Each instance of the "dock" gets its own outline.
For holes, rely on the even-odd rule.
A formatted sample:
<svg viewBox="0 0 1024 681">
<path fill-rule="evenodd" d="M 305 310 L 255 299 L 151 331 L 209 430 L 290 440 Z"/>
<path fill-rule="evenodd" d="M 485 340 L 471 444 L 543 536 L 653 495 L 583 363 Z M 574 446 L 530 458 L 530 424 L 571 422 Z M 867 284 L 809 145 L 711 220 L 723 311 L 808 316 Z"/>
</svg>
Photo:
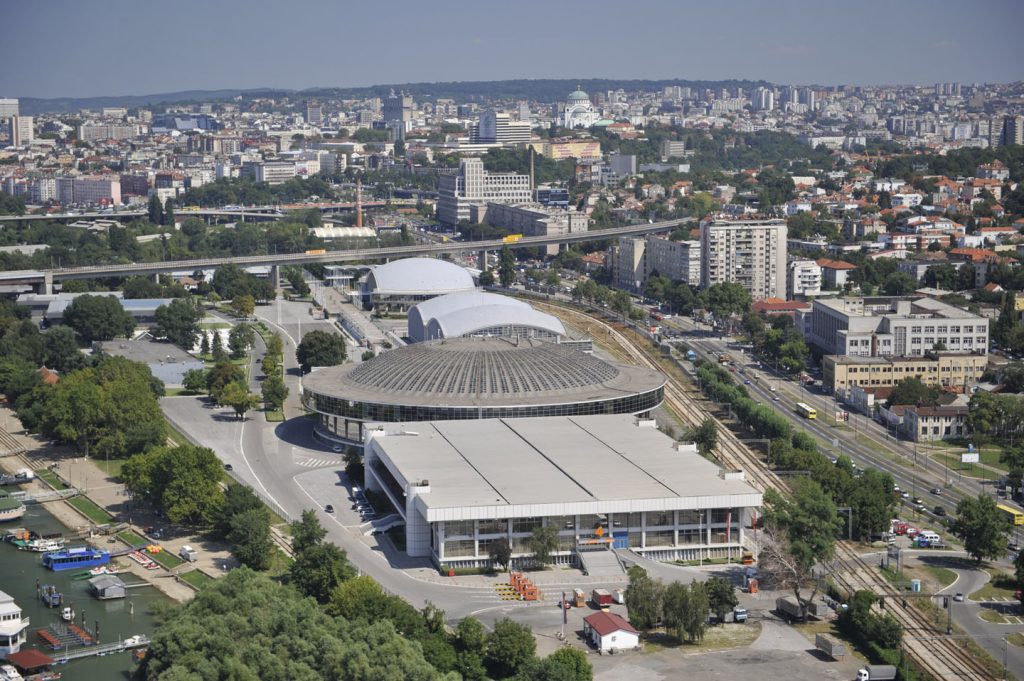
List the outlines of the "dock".
<svg viewBox="0 0 1024 681">
<path fill-rule="evenodd" d="M 31 494 L 23 492 L 14 492 L 10 494 L 10 498 L 15 499 L 26 505 L 31 504 L 36 504 L 67 499 L 80 495 L 81 491 L 76 488 L 70 488 L 62 490 L 55 490 L 47 491 Z"/>
<path fill-rule="evenodd" d="M 77 649 L 66 649 L 55 653 L 52 657 L 58 663 L 64 663 L 68 661 L 87 657 L 100 656 L 122 652 L 133 649 L 148 646 L 150 642 L 149 637 L 142 635 L 138 635 L 125 640 L 107 644 L 95 645 Z"/>
</svg>

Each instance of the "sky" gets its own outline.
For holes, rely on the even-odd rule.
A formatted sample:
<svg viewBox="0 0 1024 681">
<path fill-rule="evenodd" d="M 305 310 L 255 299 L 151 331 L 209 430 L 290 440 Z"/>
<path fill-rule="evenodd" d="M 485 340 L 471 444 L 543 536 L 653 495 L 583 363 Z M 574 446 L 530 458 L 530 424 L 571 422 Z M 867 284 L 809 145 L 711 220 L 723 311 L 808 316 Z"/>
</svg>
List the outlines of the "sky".
<svg viewBox="0 0 1024 681">
<path fill-rule="evenodd" d="M 933 84 L 937 82 L 1007 82 L 1024 79 L 1024 1 L 1020 0 L 663 0 L 370 0 L 173 0 L 34 0 L 0 2 L 0 97 L 72 97 L 150 94 L 199 89 L 344 87 L 413 82 L 493 80 L 527 78 L 762 79 L 781 84 Z"/>
</svg>

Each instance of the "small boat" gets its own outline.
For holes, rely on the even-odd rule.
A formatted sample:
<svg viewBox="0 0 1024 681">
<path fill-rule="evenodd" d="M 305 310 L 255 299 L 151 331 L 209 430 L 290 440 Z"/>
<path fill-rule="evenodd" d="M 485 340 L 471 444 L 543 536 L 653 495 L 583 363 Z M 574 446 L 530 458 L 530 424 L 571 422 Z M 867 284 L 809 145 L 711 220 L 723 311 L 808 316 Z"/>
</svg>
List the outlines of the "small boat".
<svg viewBox="0 0 1024 681">
<path fill-rule="evenodd" d="M 67 606 L 62 609 L 61 614 L 61 619 L 67 622 L 72 622 L 75 618 L 75 612 L 71 607 Z"/>
<path fill-rule="evenodd" d="M 58 551 L 62 550 L 65 546 L 65 542 L 63 538 L 39 538 L 33 539 L 26 542 L 16 541 L 14 542 L 20 550 L 27 550 L 35 552 L 40 552 L 44 553 Z"/>
<path fill-rule="evenodd" d="M 17 520 L 23 517 L 27 510 L 25 505 L 5 491 L 0 490 L 0 522 L 5 522 Z"/>
<path fill-rule="evenodd" d="M 57 587 L 52 585 L 42 584 L 38 589 L 39 598 L 43 603 L 49 607 L 57 607 L 62 605 L 63 596 L 57 589 Z"/>
</svg>

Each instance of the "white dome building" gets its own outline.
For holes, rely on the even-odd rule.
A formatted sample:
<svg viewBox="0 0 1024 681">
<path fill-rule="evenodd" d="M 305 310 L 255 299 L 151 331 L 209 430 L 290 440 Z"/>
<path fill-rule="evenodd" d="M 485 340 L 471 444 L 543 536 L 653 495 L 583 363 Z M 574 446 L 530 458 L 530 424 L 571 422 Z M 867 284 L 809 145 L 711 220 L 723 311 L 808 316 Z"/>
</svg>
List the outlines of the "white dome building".
<svg viewBox="0 0 1024 681">
<path fill-rule="evenodd" d="M 580 128 L 591 128 L 600 118 L 599 114 L 594 108 L 587 93 L 578 89 L 568 95 L 564 116 L 564 127 L 571 129 Z"/>
</svg>

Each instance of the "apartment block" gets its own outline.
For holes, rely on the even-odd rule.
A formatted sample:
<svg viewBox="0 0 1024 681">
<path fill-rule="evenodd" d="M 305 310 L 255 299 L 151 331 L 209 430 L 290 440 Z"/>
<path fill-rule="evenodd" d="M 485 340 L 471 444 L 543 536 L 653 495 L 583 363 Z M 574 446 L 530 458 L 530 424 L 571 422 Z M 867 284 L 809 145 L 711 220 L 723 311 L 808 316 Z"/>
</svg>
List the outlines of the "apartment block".
<svg viewBox="0 0 1024 681">
<path fill-rule="evenodd" d="M 642 289 L 648 278 L 657 274 L 674 281 L 681 281 L 696 287 L 700 281 L 700 259 L 701 249 L 699 241 L 673 241 L 662 236 L 651 235 L 645 238 L 624 237 L 619 239 L 616 247 L 612 253 L 612 262 L 613 278 L 618 287 L 636 290 Z"/>
<path fill-rule="evenodd" d="M 787 279 L 787 225 L 783 220 L 752 221 L 702 223 L 700 230 L 701 256 L 701 287 L 706 288 L 715 284 L 728 282 L 741 284 L 755 300 L 770 298 L 785 298 Z"/>
<path fill-rule="evenodd" d="M 814 301 L 810 313 L 808 342 L 824 355 L 843 355 L 867 357 L 903 356 L 920 356 L 937 349 L 955 352 L 987 353 L 989 345 L 989 320 L 943 302 L 927 298 L 871 297 L 849 297 Z"/>
<path fill-rule="evenodd" d="M 16 147 L 20 147 L 30 144 L 34 139 L 34 119 L 30 116 L 13 116 L 10 121 L 11 144 Z"/>
<path fill-rule="evenodd" d="M 80 177 L 73 180 L 73 191 L 74 203 L 82 205 L 94 204 L 111 205 L 122 204 L 120 178 L 98 177 Z"/>
<path fill-rule="evenodd" d="M 15 98 L 0 98 L 0 120 L 11 118 L 19 115 L 19 99 Z"/>
<path fill-rule="evenodd" d="M 945 388 L 961 388 L 979 382 L 987 367 L 987 355 L 972 353 L 940 353 L 930 352 L 920 357 L 871 357 L 827 355 L 822 358 L 822 370 L 823 384 L 833 391 L 844 392 L 856 385 L 866 388 L 892 387 L 905 378 L 916 377 L 929 386 Z"/>
<path fill-rule="evenodd" d="M 789 263 L 787 285 L 788 298 L 792 300 L 821 295 L 822 268 L 813 260 L 797 260 Z"/>
<path fill-rule="evenodd" d="M 471 206 L 484 207 L 490 203 L 514 204 L 531 202 L 530 176 L 513 173 L 493 173 L 486 171 L 482 160 L 478 158 L 461 158 L 458 174 L 439 175 L 439 196 L 437 210 L 439 222 L 448 225 L 456 225 L 461 221 L 471 219 Z"/>
</svg>

